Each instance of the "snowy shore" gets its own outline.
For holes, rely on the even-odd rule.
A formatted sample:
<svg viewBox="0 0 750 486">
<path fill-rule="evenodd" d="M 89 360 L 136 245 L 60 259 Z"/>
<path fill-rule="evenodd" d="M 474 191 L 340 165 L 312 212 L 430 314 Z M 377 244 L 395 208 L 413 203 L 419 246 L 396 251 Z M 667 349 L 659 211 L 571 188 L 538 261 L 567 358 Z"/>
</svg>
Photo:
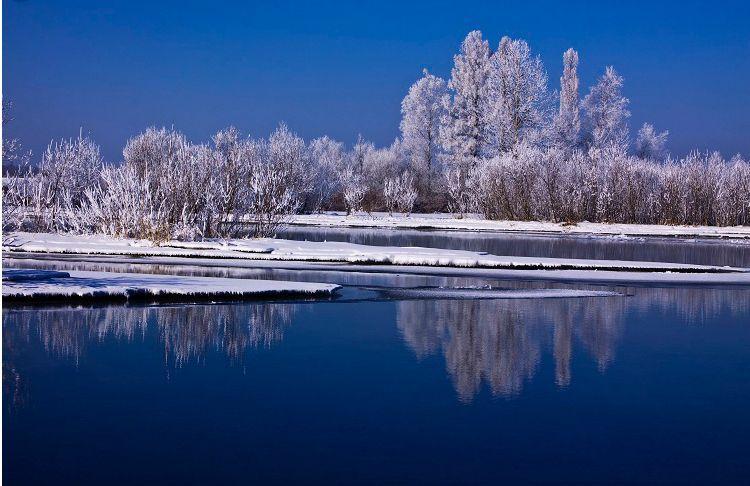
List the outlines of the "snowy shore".
<svg viewBox="0 0 750 486">
<path fill-rule="evenodd" d="M 210 258 L 267 261 L 286 261 L 352 264 L 489 269 L 536 270 L 589 270 L 606 271 L 696 273 L 747 273 L 748 269 L 658 262 L 548 258 L 540 257 L 499 256 L 481 252 L 413 247 L 380 247 L 338 242 L 315 242 L 274 239 L 255 239 L 215 240 L 196 242 L 168 242 L 159 246 L 140 240 L 118 239 L 101 236 L 81 236 L 35 233 L 14 233 L 3 238 L 3 253 L 28 252 L 67 254 Z"/>
<path fill-rule="evenodd" d="M 487 220 L 476 214 L 471 214 L 459 219 L 454 215 L 445 213 L 401 215 L 390 216 L 386 213 L 361 213 L 347 216 L 343 213 L 330 212 L 321 214 L 297 215 L 290 220 L 289 224 L 297 226 L 310 226 L 340 228 L 375 228 L 427 230 L 431 229 L 478 232 L 502 232 L 559 235 L 593 235 L 608 236 L 703 238 L 717 238 L 750 239 L 750 226 L 719 227 L 715 226 L 682 226 L 635 224 L 615 224 L 582 222 L 574 224 L 528 221 L 495 221 Z"/>
<path fill-rule="evenodd" d="M 20 269 L 6 270 L 2 273 L 2 297 L 7 302 L 76 301 L 103 300 L 188 300 L 199 299 L 224 300 L 265 298 L 329 296 L 341 286 L 333 284 L 203 277 L 191 277 L 126 273 L 81 271 L 68 272 Z"/>
</svg>

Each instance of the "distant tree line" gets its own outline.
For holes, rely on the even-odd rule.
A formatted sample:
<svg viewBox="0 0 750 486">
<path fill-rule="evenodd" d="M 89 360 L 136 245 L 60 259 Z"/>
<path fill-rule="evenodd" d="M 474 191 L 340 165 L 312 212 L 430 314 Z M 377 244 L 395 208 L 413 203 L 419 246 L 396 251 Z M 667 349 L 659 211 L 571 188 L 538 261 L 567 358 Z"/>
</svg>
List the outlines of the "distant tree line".
<svg viewBox="0 0 750 486">
<path fill-rule="evenodd" d="M 494 52 L 478 30 L 464 39 L 447 82 L 427 71 L 411 86 L 401 105 L 400 137 L 387 147 L 377 148 L 360 136 L 351 149 L 325 136 L 306 142 L 282 124 L 266 139 L 244 138 L 233 126 L 216 133 L 209 144 L 193 144 L 175 129 L 151 128 L 127 141 L 121 164 L 104 164 L 97 145 L 85 136 L 51 143 L 39 162 L 33 165 L 16 140 L 4 140 L 3 227 L 51 231 L 93 232 L 154 240 L 230 236 L 250 227 L 253 235 L 272 235 L 289 214 L 326 210 L 410 212 L 452 211 L 458 216 L 476 211 L 491 219 L 722 225 L 750 225 L 750 164 L 737 155 L 726 161 L 719 153 L 694 153 L 674 160 L 666 150 L 667 134 L 645 123 L 632 141 L 628 130 L 629 100 L 622 95 L 623 78 L 610 66 L 580 100 L 577 51 L 565 51 L 559 91 L 549 91 L 546 70 L 525 41 L 503 37 Z M 10 119 L 8 105 L 3 105 L 3 125 Z"/>
</svg>

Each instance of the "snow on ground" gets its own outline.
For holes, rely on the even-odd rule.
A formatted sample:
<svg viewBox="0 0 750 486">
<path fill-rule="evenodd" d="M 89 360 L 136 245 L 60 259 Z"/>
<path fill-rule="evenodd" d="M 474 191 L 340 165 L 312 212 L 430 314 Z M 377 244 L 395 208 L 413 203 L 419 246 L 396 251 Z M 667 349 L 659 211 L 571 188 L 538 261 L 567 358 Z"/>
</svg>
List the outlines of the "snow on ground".
<svg viewBox="0 0 750 486">
<path fill-rule="evenodd" d="M 194 243 L 168 242 L 160 246 L 150 246 L 145 241 L 111 238 L 100 236 L 85 236 L 27 233 L 14 233 L 4 238 L 3 252 L 27 252 L 112 255 L 209 258 L 343 263 L 354 264 L 507 269 L 595 270 L 658 272 L 749 272 L 745 269 L 671 263 L 605 260 L 569 259 L 491 255 L 483 252 L 413 247 L 385 247 L 361 245 L 343 242 L 315 242 L 272 239 L 238 239 L 223 241 L 206 241 Z"/>
<path fill-rule="evenodd" d="M 593 223 L 585 222 L 569 225 L 563 223 L 522 221 L 495 221 L 487 220 L 476 214 L 470 214 L 460 219 L 454 215 L 445 213 L 427 214 L 413 214 L 408 217 L 402 214 L 391 216 L 386 213 L 358 214 L 347 216 L 341 213 L 330 212 L 321 214 L 295 215 L 288 224 L 304 226 L 406 229 L 430 229 L 493 232 L 517 232 L 539 234 L 629 236 L 673 237 L 688 238 L 731 238 L 750 239 L 750 226 L 723 227 L 709 226 L 687 226 Z"/>
<path fill-rule="evenodd" d="M 31 301 L 81 299 L 114 299 L 119 300 L 173 298 L 195 298 L 228 299 L 306 296 L 325 296 L 330 295 L 341 286 L 333 284 L 203 277 L 194 277 L 108 272 L 74 271 L 66 272 L 19 269 L 15 270 L 3 270 L 2 289 L 3 300 L 9 301 Z"/>
</svg>

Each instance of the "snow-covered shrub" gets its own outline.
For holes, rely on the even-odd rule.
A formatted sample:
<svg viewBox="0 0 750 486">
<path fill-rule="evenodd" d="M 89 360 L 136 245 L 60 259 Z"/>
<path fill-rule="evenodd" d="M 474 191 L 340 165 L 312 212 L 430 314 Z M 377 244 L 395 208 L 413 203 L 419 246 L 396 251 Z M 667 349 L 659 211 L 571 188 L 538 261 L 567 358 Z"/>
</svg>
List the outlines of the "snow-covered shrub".
<svg viewBox="0 0 750 486">
<path fill-rule="evenodd" d="M 357 173 L 353 167 L 346 167 L 342 173 L 340 179 L 343 192 L 343 195 L 347 210 L 347 214 L 362 210 L 362 205 L 366 192 L 366 186 L 362 181 L 362 177 Z"/>
<path fill-rule="evenodd" d="M 398 205 L 400 210 L 408 215 L 410 215 L 413 209 L 418 196 L 418 195 L 413 174 L 407 171 L 403 173 L 399 179 L 399 184 Z"/>
<path fill-rule="evenodd" d="M 718 223 L 722 225 L 750 225 L 750 162 L 744 160 L 738 154 L 730 160 L 726 175 L 724 178 L 725 183 L 721 194 L 721 198 L 719 219 Z"/>
<path fill-rule="evenodd" d="M 539 174 L 541 151 L 523 145 L 516 153 L 509 153 L 481 162 L 472 173 L 469 183 L 473 190 L 474 202 L 476 209 L 489 219 L 506 219 L 527 220 L 534 219 L 540 208 L 535 204 L 541 200 L 539 196 Z"/>
<path fill-rule="evenodd" d="M 239 132 L 233 126 L 216 133 L 213 138 L 214 154 L 214 166 L 207 189 L 207 211 L 204 232 L 206 236 L 216 235 L 225 237 L 235 235 L 239 229 L 242 215 L 247 211 L 250 171 L 254 152 L 252 144 L 246 140 L 240 140 Z"/>
<path fill-rule="evenodd" d="M 399 178 L 389 178 L 385 180 L 383 190 L 384 202 L 387 210 L 391 216 L 398 206 L 399 186 Z"/>
<path fill-rule="evenodd" d="M 682 176 L 684 180 L 685 190 L 684 194 L 685 200 L 685 223 L 691 224 L 710 225 L 716 224 L 717 211 L 719 207 L 719 199 L 722 182 L 722 169 L 727 167 L 726 163 L 717 152 L 710 154 L 701 154 L 693 151 L 682 163 Z"/>
<path fill-rule="evenodd" d="M 14 179 L 4 188 L 3 203 L 9 207 L 3 211 L 8 214 L 9 219 L 5 224 L 9 227 L 22 227 L 34 231 L 64 231 L 71 230 L 70 215 L 77 211 L 84 199 L 84 194 L 87 189 L 97 184 L 103 164 L 98 145 L 89 139 L 80 135 L 75 139 L 63 140 L 51 143 L 43 155 L 40 165 L 35 169 L 28 167 L 20 177 Z"/>
<path fill-rule="evenodd" d="M 267 156 L 260 156 L 252 166 L 249 185 L 248 211 L 254 225 L 253 236 L 260 237 L 274 236 L 279 226 L 283 224 L 290 215 L 296 212 L 300 204 L 299 186 L 295 186 L 294 178 L 298 176 L 293 165 L 287 163 L 286 159 L 273 155 L 275 148 L 267 146 L 262 142 L 256 142 L 256 149 L 258 154 L 263 154 Z"/>
<path fill-rule="evenodd" d="M 155 242 L 165 241 L 173 236 L 173 231 L 169 224 L 165 201 L 158 199 L 150 185 L 148 174 L 139 174 L 133 165 L 126 165 L 122 167 L 106 167 L 101 174 L 102 184 L 86 191 L 86 200 L 77 216 L 78 228 L 117 237 L 145 238 Z"/>
<path fill-rule="evenodd" d="M 406 171 L 398 177 L 389 178 L 384 181 L 383 194 L 386 207 L 390 215 L 397 209 L 409 216 L 417 199 L 417 190 L 415 186 L 414 176 L 410 172 Z"/>
<path fill-rule="evenodd" d="M 203 190 L 205 186 L 197 188 L 195 184 L 191 184 L 191 179 L 194 175 L 190 174 L 191 156 L 191 145 L 182 133 L 164 128 L 158 129 L 152 127 L 128 141 L 123 152 L 124 159 L 123 166 L 132 168 L 137 179 L 152 192 L 153 199 L 160 203 L 160 213 L 165 220 L 163 224 L 173 234 L 179 226 L 184 226 L 180 221 L 186 217 L 190 219 L 192 215 L 185 212 L 200 195 L 195 193 L 196 189 Z M 143 228 L 143 233 L 148 233 L 147 229 Z"/>
<path fill-rule="evenodd" d="M 444 169 L 444 179 L 446 187 L 446 191 L 448 196 L 448 208 L 450 212 L 458 214 L 460 218 L 471 209 L 473 196 L 467 184 L 468 178 L 467 171 L 459 167 L 453 167 Z"/>
</svg>

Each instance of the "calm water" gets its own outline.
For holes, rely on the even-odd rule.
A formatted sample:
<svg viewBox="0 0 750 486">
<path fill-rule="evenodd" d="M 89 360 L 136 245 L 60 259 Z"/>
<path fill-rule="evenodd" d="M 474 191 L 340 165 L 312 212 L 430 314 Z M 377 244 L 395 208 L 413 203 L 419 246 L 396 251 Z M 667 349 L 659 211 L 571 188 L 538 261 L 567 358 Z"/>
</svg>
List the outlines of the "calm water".
<svg viewBox="0 0 750 486">
<path fill-rule="evenodd" d="M 702 239 L 590 237 L 584 236 L 541 236 L 500 233 L 478 233 L 466 232 L 339 228 L 289 227 L 279 231 L 279 238 L 315 241 L 340 241 L 379 246 L 412 246 L 479 251 L 500 255 L 618 260 L 652 261 L 745 267 L 750 267 L 750 241 L 736 240 L 732 242 Z"/>
<path fill-rule="evenodd" d="M 614 288 L 629 296 L 600 298 L 525 300 L 400 300 L 378 290 L 379 286 L 464 286 L 489 282 L 455 278 L 346 274 L 349 286 L 336 301 L 3 310 L 3 442 L 4 478 L 9 483 L 282 483 L 417 482 L 423 483 L 574 482 L 745 482 L 750 476 L 750 419 L 750 288 Z M 270 272 L 274 278 L 340 279 L 333 273 Z M 550 283 L 509 281 L 488 283 L 509 288 L 549 287 Z M 225 270 L 230 277 L 269 277 L 269 271 Z M 219 272 L 215 269 L 151 267 L 150 271 Z M 82 264 L 41 262 L 47 268 Z M 112 270 L 134 268 L 101 261 Z"/>
</svg>

